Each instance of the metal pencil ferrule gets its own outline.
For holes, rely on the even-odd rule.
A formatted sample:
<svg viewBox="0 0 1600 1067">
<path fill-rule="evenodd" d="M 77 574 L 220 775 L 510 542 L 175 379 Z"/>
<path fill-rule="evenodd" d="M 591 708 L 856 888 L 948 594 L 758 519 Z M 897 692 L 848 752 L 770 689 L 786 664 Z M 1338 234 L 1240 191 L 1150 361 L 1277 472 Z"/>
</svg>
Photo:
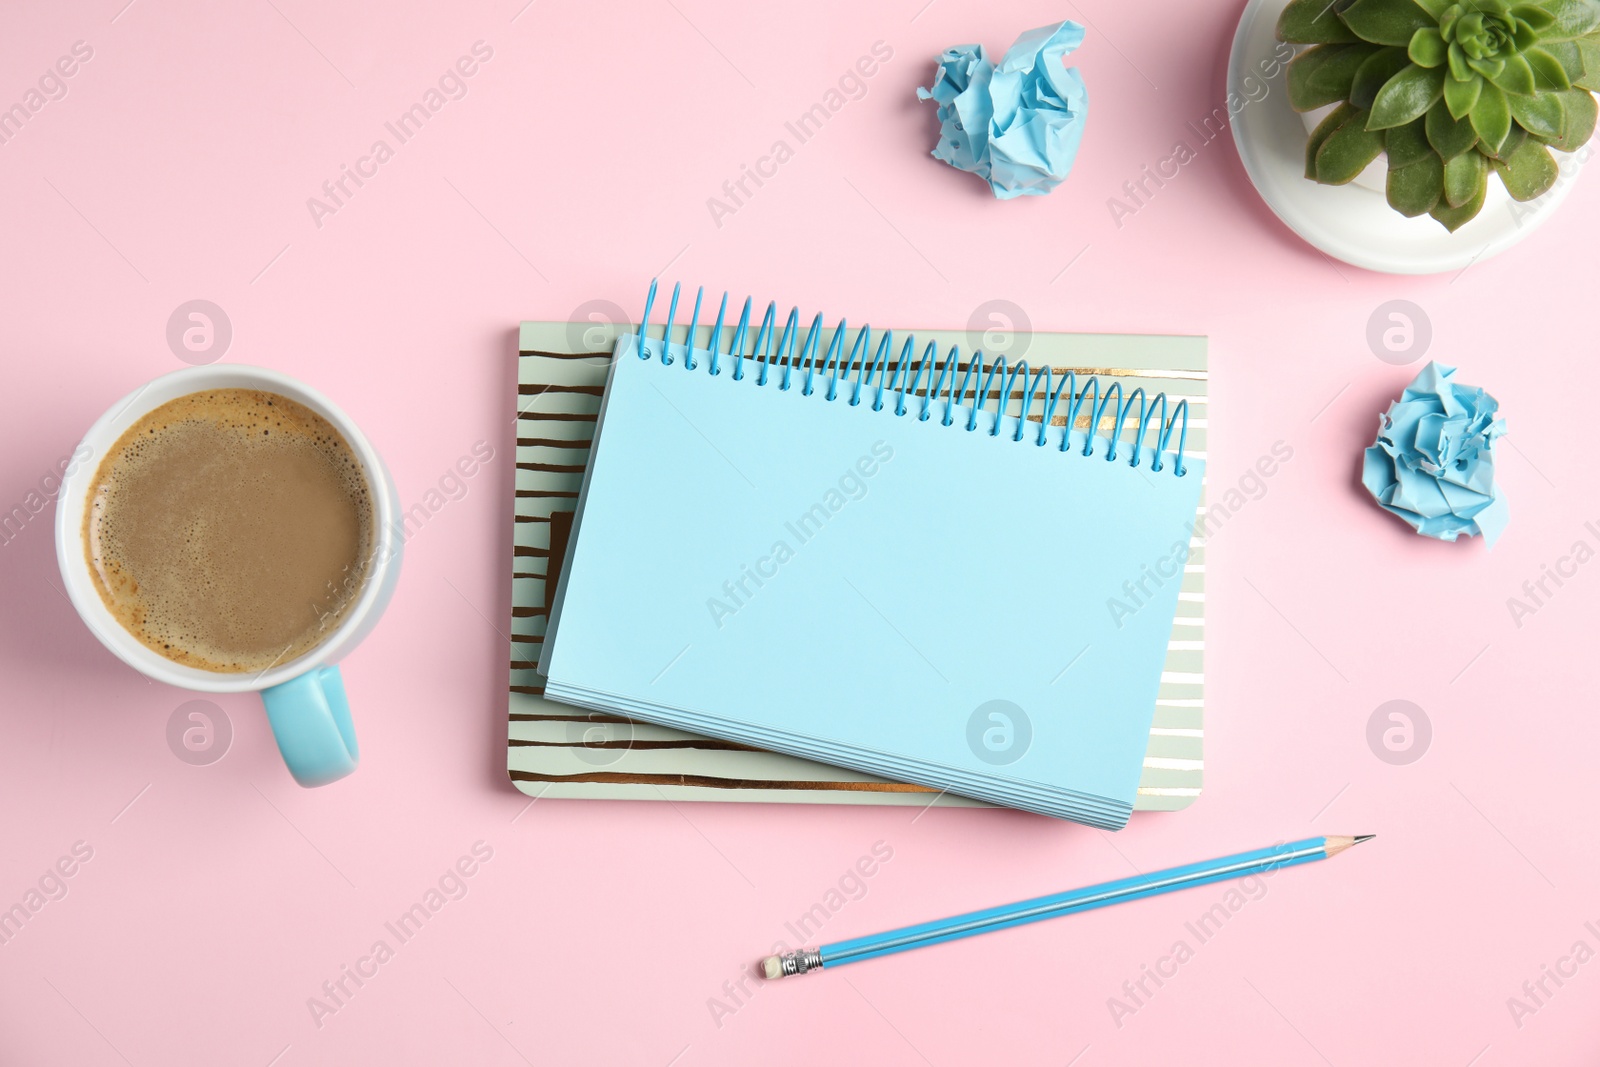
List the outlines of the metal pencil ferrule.
<svg viewBox="0 0 1600 1067">
<path fill-rule="evenodd" d="M 778 958 L 780 964 L 782 976 L 789 976 L 822 969 L 824 965 L 820 951 L 812 949 L 803 949 L 798 951 L 780 954 Z"/>
</svg>

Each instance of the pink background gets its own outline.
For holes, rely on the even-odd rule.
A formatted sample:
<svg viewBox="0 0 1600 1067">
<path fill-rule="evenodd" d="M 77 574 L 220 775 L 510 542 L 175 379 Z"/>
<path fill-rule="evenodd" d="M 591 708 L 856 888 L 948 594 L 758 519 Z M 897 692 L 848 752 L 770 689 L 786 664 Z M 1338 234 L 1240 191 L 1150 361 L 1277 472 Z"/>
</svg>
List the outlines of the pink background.
<svg viewBox="0 0 1600 1067">
<path fill-rule="evenodd" d="M 334 395 L 383 451 L 410 507 L 482 439 L 498 457 L 412 539 L 390 616 L 345 665 L 364 756 L 354 778 L 311 792 L 290 781 L 253 697 L 219 698 L 235 734 L 221 762 L 191 767 L 168 750 L 167 719 L 192 695 L 147 682 L 98 646 L 59 593 L 48 507 L 0 548 L 1 908 L 19 901 L 80 840 L 94 855 L 0 952 L 0 1063 L 108 1064 L 879 1062 L 1485 1064 L 1592 1062 L 1600 1045 L 1600 962 L 1589 961 L 1517 1020 L 1506 1001 L 1583 941 L 1600 950 L 1600 859 L 1593 832 L 1595 603 L 1600 563 L 1588 563 L 1518 628 L 1505 602 L 1600 523 L 1593 455 L 1592 247 L 1600 190 L 1582 182 L 1554 226 L 1457 276 L 1400 279 L 1333 265 L 1278 224 L 1255 196 L 1225 136 L 1118 228 L 1106 202 L 1217 105 L 1238 3 L 931 3 L 715 4 L 705 0 L 421 4 L 96 0 L 74 5 L 10 4 L 0 22 L 0 105 L 10 105 L 80 39 L 94 57 L 1 149 L 0 506 L 19 505 L 115 397 L 181 364 L 164 338 L 169 314 L 194 297 L 218 302 L 235 330 L 226 360 L 274 366 Z M 656 273 L 887 324 L 958 327 L 987 299 L 1014 300 L 1038 329 L 1207 333 L 1214 369 L 1213 500 L 1281 440 L 1295 455 L 1211 540 L 1207 793 L 1184 814 L 1138 817 L 1116 836 L 1014 813 L 527 801 L 504 777 L 514 327 L 520 319 L 562 319 L 593 298 L 637 312 Z M 824 927 L 824 940 L 1321 832 L 1381 835 L 1335 863 L 1279 874 L 1203 945 L 1185 928 L 1225 895 L 1215 887 L 730 995 L 723 989 L 881 840 L 894 855 Z M 1380 411 L 1418 368 L 1379 361 L 1365 339 L 1373 310 L 1400 297 L 1425 309 L 1434 356 L 1500 397 L 1513 429 L 1499 452 L 1513 522 L 1499 547 L 1424 542 L 1363 499 L 1353 473 Z M 1067 16 L 1091 26 L 1079 55 L 1094 110 L 1076 172 L 1049 198 L 998 204 L 972 179 L 931 161 L 932 109 L 913 100 L 939 49 L 974 39 L 1000 53 L 1019 32 Z M 754 196 L 718 226 L 705 204 L 879 40 L 894 58 Z M 305 205 L 479 39 L 494 50 L 466 87 L 319 228 Z M 466 887 L 319 1027 L 306 1002 L 356 961 L 478 840 L 494 850 Z M 1368 748 L 1368 718 L 1395 698 L 1424 708 L 1434 736 L 1420 761 L 1391 766 Z M 1182 939 L 1194 956 L 1120 1021 L 1107 1003 Z"/>
</svg>

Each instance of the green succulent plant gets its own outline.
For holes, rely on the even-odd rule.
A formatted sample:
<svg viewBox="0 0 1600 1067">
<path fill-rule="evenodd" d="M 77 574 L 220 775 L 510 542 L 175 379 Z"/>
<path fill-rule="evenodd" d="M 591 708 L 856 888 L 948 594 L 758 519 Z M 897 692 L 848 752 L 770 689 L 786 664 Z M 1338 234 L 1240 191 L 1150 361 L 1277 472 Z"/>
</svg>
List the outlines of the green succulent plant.
<svg viewBox="0 0 1600 1067">
<path fill-rule="evenodd" d="M 1391 207 L 1410 218 L 1428 214 L 1453 232 L 1481 211 L 1492 170 L 1515 200 L 1528 201 L 1551 189 L 1559 173 L 1550 149 L 1573 152 L 1588 141 L 1596 127 L 1597 105 L 1591 90 L 1600 89 L 1600 0 L 1462 0 L 1291 0 L 1277 24 L 1280 40 L 1314 46 L 1298 54 L 1287 70 L 1290 106 L 1300 112 L 1338 105 L 1310 134 L 1306 148 L 1306 177 L 1325 184 L 1349 183 L 1382 153 L 1387 153 L 1386 196 Z"/>
</svg>

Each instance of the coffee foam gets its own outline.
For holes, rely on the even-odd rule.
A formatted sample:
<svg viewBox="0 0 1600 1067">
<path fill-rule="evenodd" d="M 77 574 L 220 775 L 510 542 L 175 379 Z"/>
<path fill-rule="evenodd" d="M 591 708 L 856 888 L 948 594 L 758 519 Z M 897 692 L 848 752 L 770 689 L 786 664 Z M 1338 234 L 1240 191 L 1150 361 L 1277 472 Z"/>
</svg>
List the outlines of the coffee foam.
<svg viewBox="0 0 1600 1067">
<path fill-rule="evenodd" d="M 222 389 L 179 397 L 149 412 L 122 435 L 103 460 L 92 485 L 84 527 L 85 552 L 100 595 L 120 624 L 148 647 L 172 661 L 216 673 L 260 672 L 304 655 L 333 633 L 358 598 L 373 560 L 374 507 L 371 488 L 350 445 L 326 419 L 292 399 L 260 390 Z"/>
</svg>

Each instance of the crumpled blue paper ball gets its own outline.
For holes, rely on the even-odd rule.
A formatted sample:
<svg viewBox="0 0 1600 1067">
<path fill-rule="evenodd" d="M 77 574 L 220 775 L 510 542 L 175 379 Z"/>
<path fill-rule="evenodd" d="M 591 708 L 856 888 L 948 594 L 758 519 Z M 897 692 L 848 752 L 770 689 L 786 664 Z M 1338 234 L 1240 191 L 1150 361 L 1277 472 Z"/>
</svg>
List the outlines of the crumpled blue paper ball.
<svg viewBox="0 0 1600 1067">
<path fill-rule="evenodd" d="M 1508 521 L 1508 507 L 1494 481 L 1493 441 L 1506 431 L 1505 421 L 1497 416 L 1498 402 L 1481 388 L 1461 385 L 1451 381 L 1456 369 L 1430 362 L 1382 416 L 1376 441 L 1364 451 L 1362 482 L 1379 504 L 1411 525 L 1421 535 L 1453 542 L 1461 535 L 1482 535 L 1491 548 Z"/>
<path fill-rule="evenodd" d="M 980 44 L 948 48 L 939 58 L 933 87 L 917 89 L 919 99 L 936 101 L 941 133 L 933 157 L 986 179 L 997 199 L 1046 194 L 1067 177 L 1079 148 L 1088 106 L 1087 92 L 1077 68 L 1065 68 L 1062 58 L 1082 44 L 1084 27 L 1069 21 L 1024 32 L 995 67 Z"/>
</svg>

